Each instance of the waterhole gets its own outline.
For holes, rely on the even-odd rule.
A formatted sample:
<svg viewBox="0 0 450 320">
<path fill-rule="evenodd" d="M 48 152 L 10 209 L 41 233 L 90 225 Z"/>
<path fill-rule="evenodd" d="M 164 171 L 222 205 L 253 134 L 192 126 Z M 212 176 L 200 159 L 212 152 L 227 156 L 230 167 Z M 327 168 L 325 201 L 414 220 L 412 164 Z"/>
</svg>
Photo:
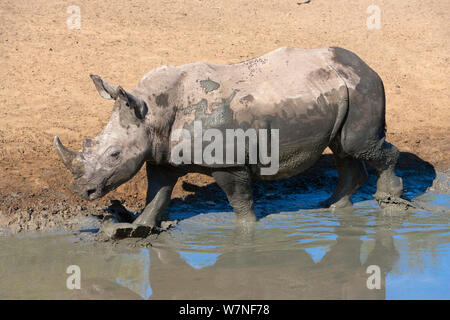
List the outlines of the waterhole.
<svg viewBox="0 0 450 320">
<path fill-rule="evenodd" d="M 441 173 L 430 176 L 422 172 L 405 170 L 399 173 L 405 182 L 405 196 L 420 207 L 406 212 L 388 212 L 381 210 L 372 198 L 375 182 L 375 176 L 353 196 L 354 208 L 332 211 L 318 209 L 317 204 L 329 196 L 333 187 L 331 182 L 305 187 L 299 193 L 283 191 L 283 185 L 275 185 L 275 192 L 264 191 L 266 196 L 257 198 L 255 207 L 259 220 L 254 229 L 237 229 L 233 223 L 234 215 L 225 201 L 216 204 L 200 203 L 196 206 L 188 203 L 174 203 L 169 212 L 170 219 L 182 219 L 176 227 L 162 234 L 147 248 L 96 243 L 83 240 L 83 234 L 92 233 L 90 229 L 75 235 L 63 233 L 6 237 L 0 239 L 0 299 L 260 299 L 450 299 L 450 196 L 448 190 L 449 175 Z M 66 283 L 74 274 L 66 271 L 72 265 L 79 266 L 80 288 L 71 288 Z M 336 174 L 332 170 L 323 174 L 335 182 Z"/>
</svg>

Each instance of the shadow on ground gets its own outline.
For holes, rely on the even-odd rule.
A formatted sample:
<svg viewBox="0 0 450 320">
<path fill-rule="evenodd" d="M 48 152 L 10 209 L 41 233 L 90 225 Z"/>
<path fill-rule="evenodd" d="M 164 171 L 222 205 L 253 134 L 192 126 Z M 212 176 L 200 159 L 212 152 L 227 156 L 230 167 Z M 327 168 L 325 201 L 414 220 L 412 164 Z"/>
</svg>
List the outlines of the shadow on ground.
<svg viewBox="0 0 450 320">
<path fill-rule="evenodd" d="M 316 164 L 304 172 L 285 180 L 263 182 L 259 181 L 253 183 L 253 191 L 255 203 L 255 212 L 259 219 L 269 214 L 290 211 L 296 211 L 300 209 L 314 209 L 319 208 L 319 202 L 329 197 L 334 190 L 338 178 L 332 154 L 324 154 Z M 165 214 L 167 219 L 186 219 L 201 213 L 228 211 L 233 211 L 223 191 L 214 183 L 201 187 L 185 183 L 184 188 L 195 193 L 183 199 L 177 198 L 172 200 L 169 208 Z M 402 152 L 395 173 L 403 179 L 404 187 L 403 198 L 410 200 L 424 193 L 432 184 L 436 176 L 435 168 L 428 162 L 411 153 Z M 368 180 L 352 197 L 352 201 L 356 203 L 361 201 L 373 199 L 373 195 L 376 191 L 376 175 L 373 168 L 367 166 L 369 174 Z"/>
</svg>

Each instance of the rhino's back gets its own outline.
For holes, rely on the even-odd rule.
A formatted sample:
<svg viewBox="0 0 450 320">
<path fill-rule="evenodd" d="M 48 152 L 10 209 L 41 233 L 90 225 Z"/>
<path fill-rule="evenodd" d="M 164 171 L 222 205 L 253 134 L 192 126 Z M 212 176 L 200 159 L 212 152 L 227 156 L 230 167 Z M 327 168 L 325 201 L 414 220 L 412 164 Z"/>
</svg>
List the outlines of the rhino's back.
<svg viewBox="0 0 450 320">
<path fill-rule="evenodd" d="M 179 111 L 172 129 L 184 128 L 191 129 L 194 120 L 202 121 L 203 128 L 216 128 L 220 129 L 235 128 L 249 129 L 270 128 L 280 130 L 280 143 L 287 144 L 291 143 L 298 144 L 299 140 L 315 137 L 320 140 L 329 135 L 334 125 L 337 113 L 337 103 L 345 94 L 345 86 L 342 80 L 330 66 L 332 49 L 317 49 L 309 50 L 293 48 L 280 48 L 260 57 L 231 65 L 223 65 L 201 62 L 176 67 L 182 75 L 178 88 L 179 100 Z"/>
<path fill-rule="evenodd" d="M 182 82 L 183 94 L 181 103 L 184 109 L 191 110 L 190 106 L 204 99 L 211 103 L 225 99 L 235 93 L 230 105 L 234 113 L 249 109 L 253 112 L 263 114 L 273 114 L 275 107 L 287 99 L 294 99 L 300 97 L 305 101 L 315 99 L 322 94 L 340 86 L 342 82 L 337 78 L 336 73 L 329 68 L 332 52 L 328 49 L 314 49 L 310 50 L 284 47 L 268 53 L 260 57 L 234 64 L 222 65 L 204 62 L 200 62 L 184 65 L 177 68 L 185 75 Z"/>
</svg>

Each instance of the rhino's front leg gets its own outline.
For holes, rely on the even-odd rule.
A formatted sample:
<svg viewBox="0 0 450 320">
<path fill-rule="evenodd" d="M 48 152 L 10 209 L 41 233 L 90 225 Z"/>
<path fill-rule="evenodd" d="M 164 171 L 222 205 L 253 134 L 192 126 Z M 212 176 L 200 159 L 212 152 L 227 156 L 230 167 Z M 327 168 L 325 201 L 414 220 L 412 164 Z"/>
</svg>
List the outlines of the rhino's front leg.
<svg viewBox="0 0 450 320">
<path fill-rule="evenodd" d="M 178 177 L 180 176 L 179 172 L 175 169 L 158 166 L 151 166 L 148 162 L 146 165 L 148 184 L 146 202 L 146 206 L 142 213 L 131 223 L 119 223 L 115 219 L 111 219 L 103 223 L 101 229 L 101 234 L 105 234 L 107 238 L 114 239 L 118 239 L 131 237 L 144 238 L 150 234 L 154 227 L 158 226 L 162 214 L 170 201 L 172 190 L 177 181 Z"/>
<path fill-rule="evenodd" d="M 172 190 L 181 174 L 175 169 L 162 166 L 152 166 L 147 162 L 146 166 L 148 183 L 146 202 L 146 207 L 136 220 L 132 223 L 138 225 L 145 225 L 153 228 L 159 225 L 163 213 L 165 209 L 170 202 Z"/>
</svg>

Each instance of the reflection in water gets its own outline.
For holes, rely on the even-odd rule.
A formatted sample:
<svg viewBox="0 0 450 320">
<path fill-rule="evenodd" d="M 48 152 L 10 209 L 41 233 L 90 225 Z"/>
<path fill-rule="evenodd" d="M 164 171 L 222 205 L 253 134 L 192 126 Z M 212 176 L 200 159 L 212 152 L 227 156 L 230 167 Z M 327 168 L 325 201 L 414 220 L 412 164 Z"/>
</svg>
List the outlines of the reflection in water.
<svg viewBox="0 0 450 320">
<path fill-rule="evenodd" d="M 282 215 L 281 219 L 272 218 L 261 222 L 254 232 L 252 241 L 235 245 L 231 233 L 229 246 L 220 250 L 221 254 L 207 253 L 202 256 L 197 252 L 193 255 L 185 255 L 186 248 L 178 252 L 176 247 L 170 247 L 174 238 L 176 243 L 180 243 L 176 236 L 167 236 L 162 249 L 155 246 L 149 251 L 154 258 L 150 269 L 154 299 L 185 299 L 189 298 L 202 299 L 243 299 L 247 298 L 264 299 L 385 299 L 385 278 L 398 256 L 392 239 L 393 232 L 374 217 L 356 214 L 352 211 L 333 214 L 314 216 L 309 219 L 307 215 L 290 214 Z M 381 270 L 381 290 L 368 290 L 366 283 L 369 276 L 366 272 L 368 265 L 377 264 Z M 365 262 L 361 262 L 360 258 L 363 241 L 361 236 L 366 236 L 366 224 L 373 219 L 376 223 L 370 227 L 370 237 L 375 243 Z M 188 236 L 187 243 L 196 243 L 195 233 Z M 322 258 L 314 261 L 317 251 L 325 252 Z M 206 255 L 209 264 L 203 264 Z M 330 226 L 330 218 L 334 226 Z M 310 241 L 303 241 L 307 237 Z M 203 259 L 199 261 L 196 256 Z M 300 224 L 295 221 L 301 220 Z M 200 236 L 198 242 L 202 241 Z"/>
<path fill-rule="evenodd" d="M 139 254 L 125 254 L 121 255 L 120 260 L 124 262 L 119 264 L 119 269 L 118 274 L 116 279 L 116 283 L 128 288 L 137 293 L 146 300 L 152 295 L 152 290 L 149 279 L 150 256 L 148 250 L 149 249 L 142 249 Z M 128 263 L 128 261 L 133 261 L 133 263 Z"/>
<path fill-rule="evenodd" d="M 333 212 L 310 209 L 264 215 L 251 232 L 245 233 L 235 232 L 232 212 L 202 214 L 186 217 L 175 229 L 163 234 L 147 250 L 82 241 L 77 243 L 74 236 L 64 234 L 38 237 L 27 236 L 0 239 L 0 299 L 36 299 L 40 298 L 55 299 L 110 299 L 317 299 L 367 299 L 450 298 L 450 252 L 449 195 L 437 189 L 418 196 L 412 191 L 407 191 L 424 209 L 395 215 L 383 213 L 373 200 L 364 200 L 364 194 L 358 194 L 361 198 L 352 209 Z M 81 290 L 67 290 L 66 285 L 66 267 L 74 264 L 81 267 Z M 377 265 L 381 272 L 381 289 L 367 289 L 367 267 Z M 299 196 L 304 201 L 322 195 L 312 191 Z"/>
</svg>

